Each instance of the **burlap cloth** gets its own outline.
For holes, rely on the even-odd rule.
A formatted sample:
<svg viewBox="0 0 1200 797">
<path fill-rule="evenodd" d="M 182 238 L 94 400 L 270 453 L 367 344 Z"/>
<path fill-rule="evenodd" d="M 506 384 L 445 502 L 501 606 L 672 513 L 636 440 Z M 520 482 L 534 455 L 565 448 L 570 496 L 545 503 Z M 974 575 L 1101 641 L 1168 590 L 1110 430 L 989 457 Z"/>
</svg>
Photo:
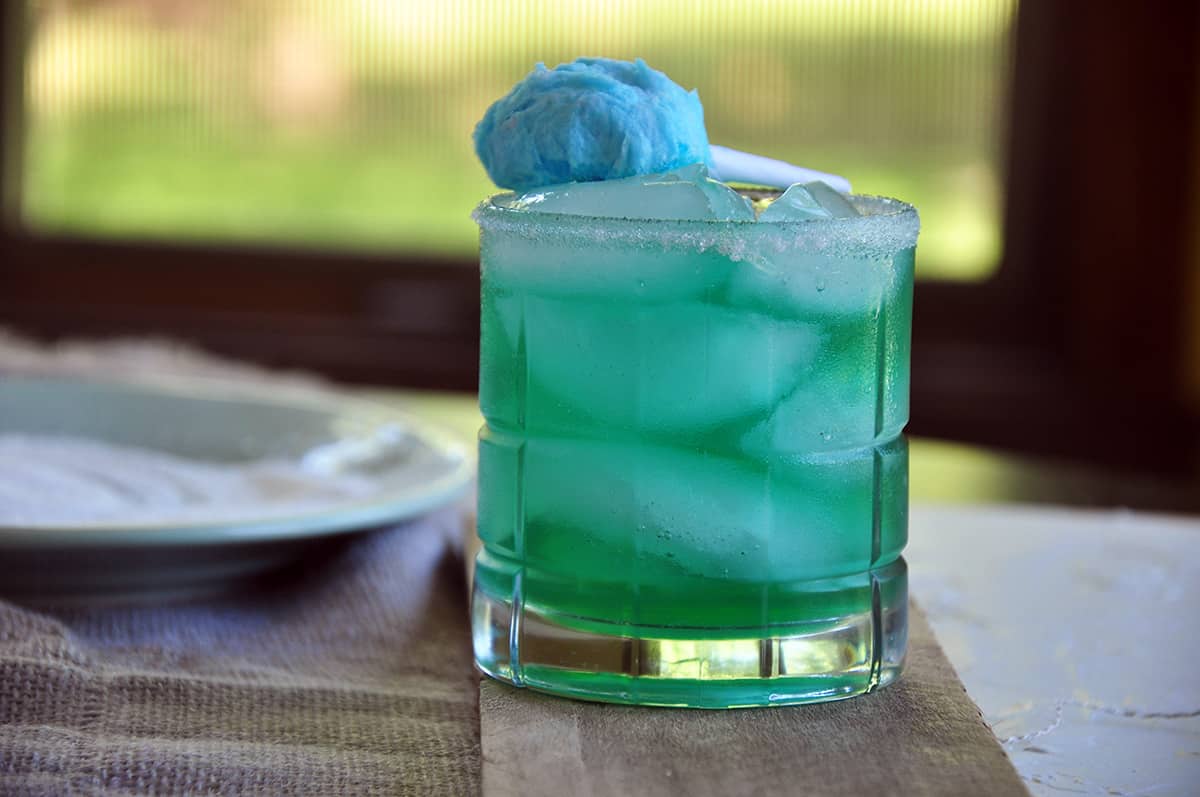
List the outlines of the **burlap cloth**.
<svg viewBox="0 0 1200 797">
<path fill-rule="evenodd" d="M 353 537 L 341 550 L 243 594 L 188 605 L 35 610 L 0 601 L 0 794 L 446 794 L 547 795 L 701 794 L 705 795 L 778 794 L 1026 795 L 1026 791 L 918 613 L 912 620 L 910 665 L 900 682 L 872 696 L 829 705 L 729 712 L 678 711 L 584 704 L 483 683 L 481 748 L 480 692 L 472 667 L 461 554 L 462 511 L 456 506 L 407 525 Z M 162 345 L 76 346 L 38 352 L 0 330 L 0 372 L 23 356 L 23 370 L 111 371 L 114 358 L 133 376 L 144 368 L 189 373 L 216 367 L 210 359 Z M 242 368 L 242 378 L 262 378 L 259 372 Z"/>
<path fill-rule="evenodd" d="M 460 559 L 451 551 L 462 521 L 452 509 L 403 527 L 372 533 L 354 541 L 331 561 L 317 563 L 255 593 L 197 605 L 91 610 L 32 611 L 0 601 L 0 794 L 91 794 L 107 790 L 143 794 L 471 794 L 479 789 L 478 717 Z"/>
</svg>

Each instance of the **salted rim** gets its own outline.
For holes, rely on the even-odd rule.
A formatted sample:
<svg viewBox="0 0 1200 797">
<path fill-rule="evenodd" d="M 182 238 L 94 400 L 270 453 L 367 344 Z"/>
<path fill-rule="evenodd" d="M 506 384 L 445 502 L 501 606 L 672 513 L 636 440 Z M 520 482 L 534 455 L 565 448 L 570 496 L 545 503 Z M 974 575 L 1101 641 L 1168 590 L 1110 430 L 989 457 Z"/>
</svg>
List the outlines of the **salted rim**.
<svg viewBox="0 0 1200 797">
<path fill-rule="evenodd" d="M 834 249 L 859 254 L 888 254 L 915 246 L 919 231 L 919 214 L 915 207 L 896 199 L 869 195 L 852 195 L 847 198 L 865 215 L 847 218 L 817 219 L 777 222 L 762 222 L 755 220 L 674 220 L 578 215 L 509 207 L 501 203 L 517 198 L 515 193 L 505 192 L 486 199 L 473 211 L 472 217 L 484 233 L 500 233 L 530 239 L 553 239 L 571 243 L 637 245 L 700 249 L 715 248 L 736 258 L 748 248 L 777 250 L 800 249 L 819 251 Z"/>
</svg>

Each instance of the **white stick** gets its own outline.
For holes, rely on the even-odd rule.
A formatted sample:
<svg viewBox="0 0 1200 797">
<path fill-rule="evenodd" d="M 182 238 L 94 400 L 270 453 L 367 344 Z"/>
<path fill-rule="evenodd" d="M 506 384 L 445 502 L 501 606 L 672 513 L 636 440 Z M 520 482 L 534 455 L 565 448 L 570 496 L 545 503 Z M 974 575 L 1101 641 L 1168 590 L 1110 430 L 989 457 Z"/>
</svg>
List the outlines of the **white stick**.
<svg viewBox="0 0 1200 797">
<path fill-rule="evenodd" d="M 823 182 L 840 193 L 850 193 L 851 186 L 848 180 L 842 177 L 793 165 L 785 162 L 712 144 L 710 148 L 715 170 L 709 174 L 716 179 L 726 182 L 735 182 L 779 188 L 786 188 L 795 183 Z"/>
</svg>

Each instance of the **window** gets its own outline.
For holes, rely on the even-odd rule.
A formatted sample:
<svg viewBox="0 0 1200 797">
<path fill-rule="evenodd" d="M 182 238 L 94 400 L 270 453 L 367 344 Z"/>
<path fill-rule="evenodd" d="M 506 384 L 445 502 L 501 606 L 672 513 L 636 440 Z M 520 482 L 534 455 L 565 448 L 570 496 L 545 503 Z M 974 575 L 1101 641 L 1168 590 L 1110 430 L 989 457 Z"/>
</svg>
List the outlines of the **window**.
<svg viewBox="0 0 1200 797">
<path fill-rule="evenodd" d="M 506 4 L 477 0 L 256 3 L 110 0 L 103 2 L 36 2 L 32 6 L 25 93 L 26 143 L 22 203 L 26 224 L 41 231 L 129 238 L 294 244 L 362 250 L 421 251 L 470 260 L 478 237 L 468 212 L 492 188 L 473 154 L 469 133 L 486 108 L 541 59 L 551 65 L 584 53 L 645 59 L 684 85 L 699 88 L 713 141 L 848 175 L 860 191 L 898 196 L 919 206 L 925 222 L 918 270 L 926 277 L 975 280 L 994 272 L 1000 256 L 1001 157 L 1015 0 L 761 2 L 666 0 L 609 3 L 533 0 Z"/>
</svg>

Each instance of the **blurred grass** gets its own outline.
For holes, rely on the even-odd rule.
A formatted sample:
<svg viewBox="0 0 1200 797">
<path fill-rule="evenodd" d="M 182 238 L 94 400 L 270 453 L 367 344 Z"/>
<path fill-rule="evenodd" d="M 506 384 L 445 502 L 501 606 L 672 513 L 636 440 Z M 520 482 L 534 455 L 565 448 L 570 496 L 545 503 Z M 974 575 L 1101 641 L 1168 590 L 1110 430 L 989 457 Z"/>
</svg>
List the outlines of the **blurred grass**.
<svg viewBox="0 0 1200 797">
<path fill-rule="evenodd" d="M 414 3 L 179 3 L 179 18 L 155 18 L 170 2 L 94 2 L 42 11 L 35 29 L 27 95 L 29 109 L 23 210 L 27 222 L 38 229 L 97 235 L 252 242 L 473 256 L 477 234 L 468 212 L 493 190 L 470 148 L 470 130 L 486 106 L 539 60 L 555 63 L 583 53 L 645 58 L 684 85 L 700 89 L 713 141 L 848 175 L 859 192 L 895 195 L 918 206 L 923 222 L 918 268 L 924 276 L 977 280 L 996 268 L 1000 245 L 998 170 L 1012 0 L 939 0 L 914 9 L 897 2 L 762 3 L 751 13 L 730 0 L 695 5 L 669 0 L 620 7 L 607 17 L 597 3 L 525 0 L 502 12 L 468 0 Z"/>
<path fill-rule="evenodd" d="M 475 247 L 477 233 L 468 215 L 475 201 L 493 191 L 484 174 L 453 149 L 430 147 L 416 136 L 373 145 L 329 140 L 278 142 L 266 148 L 251 140 L 226 140 L 196 148 L 184 119 L 175 125 L 164 119 L 111 135 L 113 120 L 103 117 L 40 128 L 29 142 L 24 211 L 41 229 L 168 239 L 267 242 L 389 250 L 400 248 L 431 252 L 466 253 Z"/>
</svg>

